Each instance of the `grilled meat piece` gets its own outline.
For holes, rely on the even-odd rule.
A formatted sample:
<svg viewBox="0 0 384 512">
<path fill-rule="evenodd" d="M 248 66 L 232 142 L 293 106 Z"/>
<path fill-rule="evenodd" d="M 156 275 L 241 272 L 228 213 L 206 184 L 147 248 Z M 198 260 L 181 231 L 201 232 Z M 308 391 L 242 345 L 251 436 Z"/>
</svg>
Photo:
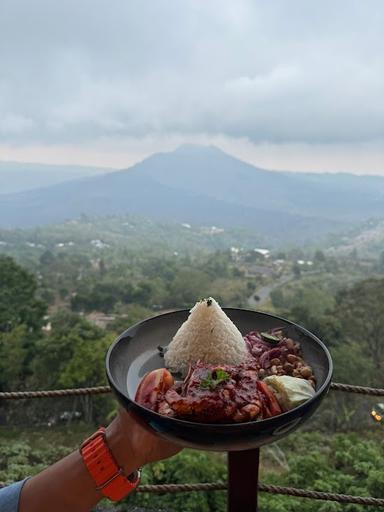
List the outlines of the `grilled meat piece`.
<svg viewBox="0 0 384 512">
<path fill-rule="evenodd" d="M 188 420 L 206 423 L 227 423 L 249 421 L 264 417 L 265 410 L 263 406 L 264 398 L 258 387 L 258 364 L 251 362 L 236 366 L 226 365 L 211 365 L 200 362 L 191 367 L 185 380 L 181 385 L 173 386 L 164 394 L 164 400 L 173 412 L 174 416 Z"/>
</svg>

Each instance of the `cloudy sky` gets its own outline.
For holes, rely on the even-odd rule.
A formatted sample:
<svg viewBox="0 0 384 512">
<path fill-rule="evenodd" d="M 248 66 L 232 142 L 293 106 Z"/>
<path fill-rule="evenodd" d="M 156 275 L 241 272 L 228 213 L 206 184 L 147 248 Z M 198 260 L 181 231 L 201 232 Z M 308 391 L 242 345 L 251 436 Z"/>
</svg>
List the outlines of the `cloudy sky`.
<svg viewBox="0 0 384 512">
<path fill-rule="evenodd" d="M 61 2 L 49 0 L 0 0 L 0 160 L 93 164 L 102 166 L 125 167 L 154 152 L 170 150 L 185 142 L 212 144 L 257 165 L 274 169 L 342 171 L 384 174 L 384 2 L 380 0 L 182 0 L 66 0 Z"/>
</svg>

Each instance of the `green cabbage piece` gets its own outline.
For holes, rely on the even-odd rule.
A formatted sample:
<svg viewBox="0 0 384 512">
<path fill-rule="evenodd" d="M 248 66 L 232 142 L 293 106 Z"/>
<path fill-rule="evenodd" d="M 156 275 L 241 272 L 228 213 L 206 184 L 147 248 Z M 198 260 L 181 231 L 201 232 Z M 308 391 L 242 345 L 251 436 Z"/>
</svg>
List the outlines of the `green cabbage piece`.
<svg viewBox="0 0 384 512">
<path fill-rule="evenodd" d="M 307 380 L 300 378 L 288 376 L 277 376 L 273 375 L 265 378 L 264 382 L 270 386 L 276 397 L 282 410 L 287 411 L 296 407 L 313 397 L 315 395 L 315 391 L 312 386 Z"/>
</svg>

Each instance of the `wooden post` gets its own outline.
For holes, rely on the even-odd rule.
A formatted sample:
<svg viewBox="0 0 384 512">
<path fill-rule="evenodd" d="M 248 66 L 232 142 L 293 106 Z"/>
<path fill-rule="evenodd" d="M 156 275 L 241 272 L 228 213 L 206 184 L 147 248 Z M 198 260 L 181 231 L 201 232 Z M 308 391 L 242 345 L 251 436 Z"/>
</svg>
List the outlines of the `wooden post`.
<svg viewBox="0 0 384 512">
<path fill-rule="evenodd" d="M 228 512 L 257 512 L 258 482 L 259 458 L 259 448 L 251 450 L 228 452 L 228 503 L 227 508 Z"/>
</svg>

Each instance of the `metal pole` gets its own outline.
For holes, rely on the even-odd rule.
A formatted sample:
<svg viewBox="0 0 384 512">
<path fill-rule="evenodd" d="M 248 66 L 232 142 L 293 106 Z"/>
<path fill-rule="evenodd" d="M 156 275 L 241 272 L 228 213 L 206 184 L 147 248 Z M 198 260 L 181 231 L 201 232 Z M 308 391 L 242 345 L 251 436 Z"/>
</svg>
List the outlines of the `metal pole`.
<svg viewBox="0 0 384 512">
<path fill-rule="evenodd" d="M 251 450 L 228 452 L 228 512 L 257 512 L 258 484 L 259 458 L 259 448 Z"/>
</svg>

